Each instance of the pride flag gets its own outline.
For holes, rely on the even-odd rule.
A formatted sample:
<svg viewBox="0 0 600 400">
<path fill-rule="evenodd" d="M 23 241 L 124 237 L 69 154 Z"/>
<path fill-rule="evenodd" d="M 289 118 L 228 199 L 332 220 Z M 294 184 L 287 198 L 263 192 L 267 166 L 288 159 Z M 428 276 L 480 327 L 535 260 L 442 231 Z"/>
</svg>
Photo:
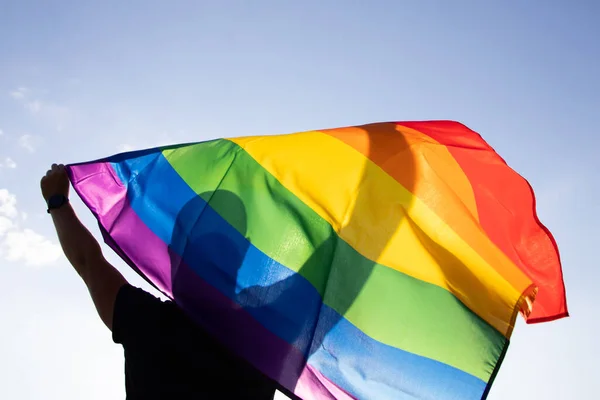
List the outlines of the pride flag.
<svg viewBox="0 0 600 400">
<path fill-rule="evenodd" d="M 223 139 L 130 152 L 95 161 L 67 166 L 74 188 L 98 220 L 106 242 L 135 270 L 178 304 L 204 328 L 290 392 L 302 398 L 373 399 L 485 399 L 505 353 L 519 311 L 530 322 L 542 322 L 568 316 L 558 249 L 549 231 L 537 220 L 533 190 L 477 133 L 454 121 L 383 123 L 282 135 Z"/>
</svg>

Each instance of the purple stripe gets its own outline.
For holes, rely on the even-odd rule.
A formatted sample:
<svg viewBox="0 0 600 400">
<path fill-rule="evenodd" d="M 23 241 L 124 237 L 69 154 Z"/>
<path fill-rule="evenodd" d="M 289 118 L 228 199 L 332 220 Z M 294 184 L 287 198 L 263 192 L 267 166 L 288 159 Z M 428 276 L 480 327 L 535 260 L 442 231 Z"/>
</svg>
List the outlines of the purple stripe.
<svg viewBox="0 0 600 400">
<path fill-rule="evenodd" d="M 293 346 L 269 331 L 254 319 L 250 314 L 195 274 L 191 268 L 183 262 L 179 256 L 170 252 L 167 245 L 148 228 L 131 208 L 127 199 L 127 188 L 121 184 L 109 163 L 92 163 L 67 167 L 71 181 L 76 191 L 98 220 L 108 245 L 133 267 L 148 278 L 155 286 L 178 304 L 205 329 L 236 354 L 249 361 L 268 376 L 293 391 L 306 363 L 302 353 Z M 133 235 L 137 240 L 130 240 Z M 174 278 L 171 282 L 172 270 Z"/>
<path fill-rule="evenodd" d="M 172 293 L 170 266 L 170 259 L 164 242 L 145 226 L 128 204 L 127 197 L 127 189 L 114 174 L 112 167 L 107 163 L 95 163 L 67 167 L 72 184 L 83 201 L 87 205 L 98 220 L 104 232 L 105 240 L 107 235 L 121 248 L 117 253 L 121 256 L 125 255 L 158 289 L 168 295 Z M 131 240 L 132 235 L 136 236 L 136 240 Z"/>
<path fill-rule="evenodd" d="M 305 359 L 299 350 L 282 339 L 269 331 L 253 318 L 250 314 L 195 274 L 186 264 L 182 263 L 175 278 L 174 291 L 177 302 L 188 314 L 195 318 L 199 324 L 236 354 L 249 361 L 256 367 L 271 378 L 277 381 L 288 389 L 293 390 L 305 364 Z"/>
</svg>

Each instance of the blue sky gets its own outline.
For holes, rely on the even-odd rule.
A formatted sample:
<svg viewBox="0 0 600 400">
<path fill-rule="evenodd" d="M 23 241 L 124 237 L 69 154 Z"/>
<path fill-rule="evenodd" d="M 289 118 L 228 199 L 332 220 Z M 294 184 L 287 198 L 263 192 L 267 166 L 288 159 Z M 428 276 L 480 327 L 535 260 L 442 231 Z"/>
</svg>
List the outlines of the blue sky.
<svg viewBox="0 0 600 400">
<path fill-rule="evenodd" d="M 219 137 L 290 132 L 391 120 L 450 119 L 461 121 L 480 132 L 517 171 L 526 177 L 537 192 L 539 217 L 554 233 L 562 255 L 571 319 L 529 327 L 521 321 L 489 399 L 590 398 L 600 389 L 595 373 L 600 355 L 595 337 L 600 327 L 597 255 L 599 215 L 598 186 L 598 118 L 600 114 L 600 3 L 592 1 L 333 1 L 56 1 L 7 0 L 0 4 L 0 267 L 3 285 L 0 295 L 0 343 L 1 398 L 46 399 L 103 399 L 124 397 L 122 353 L 96 315 L 84 285 L 60 253 L 38 189 L 39 178 L 50 163 L 84 161 L 128 149 Z M 148 287 L 108 251 L 109 256 L 134 284 Z M 76 199 L 75 206 L 89 227 L 95 228 L 91 216 Z"/>
</svg>

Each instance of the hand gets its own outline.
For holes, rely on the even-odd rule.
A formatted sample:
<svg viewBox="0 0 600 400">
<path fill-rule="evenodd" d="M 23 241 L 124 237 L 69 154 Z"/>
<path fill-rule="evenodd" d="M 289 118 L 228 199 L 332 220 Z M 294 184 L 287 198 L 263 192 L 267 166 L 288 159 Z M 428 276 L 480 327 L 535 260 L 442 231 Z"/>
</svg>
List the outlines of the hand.
<svg viewBox="0 0 600 400">
<path fill-rule="evenodd" d="M 64 165 L 52 164 L 51 169 L 49 169 L 44 177 L 42 177 L 40 184 L 43 197 L 47 201 L 52 195 L 63 195 L 68 197 L 69 193 L 69 179 Z"/>
</svg>

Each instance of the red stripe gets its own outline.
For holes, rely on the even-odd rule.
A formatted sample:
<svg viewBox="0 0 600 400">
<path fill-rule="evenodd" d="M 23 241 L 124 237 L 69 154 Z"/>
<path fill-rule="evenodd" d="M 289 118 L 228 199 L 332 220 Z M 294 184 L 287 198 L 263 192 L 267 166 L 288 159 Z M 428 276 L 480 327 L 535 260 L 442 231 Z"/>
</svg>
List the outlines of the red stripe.
<svg viewBox="0 0 600 400">
<path fill-rule="evenodd" d="M 540 222 L 536 213 L 535 195 L 529 183 L 509 166 L 479 134 L 459 123 L 451 121 L 432 121 L 430 122 L 401 122 L 397 124 L 422 132 L 447 147 L 470 181 L 474 192 L 481 226 L 490 238 L 538 287 L 538 291 L 531 314 L 526 318 L 528 323 L 543 322 L 568 316 L 565 290 L 558 248 L 550 231 Z"/>
</svg>

